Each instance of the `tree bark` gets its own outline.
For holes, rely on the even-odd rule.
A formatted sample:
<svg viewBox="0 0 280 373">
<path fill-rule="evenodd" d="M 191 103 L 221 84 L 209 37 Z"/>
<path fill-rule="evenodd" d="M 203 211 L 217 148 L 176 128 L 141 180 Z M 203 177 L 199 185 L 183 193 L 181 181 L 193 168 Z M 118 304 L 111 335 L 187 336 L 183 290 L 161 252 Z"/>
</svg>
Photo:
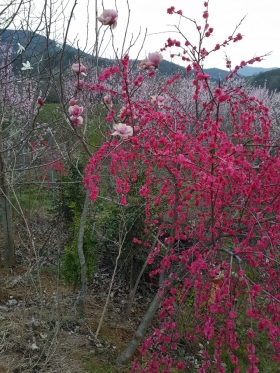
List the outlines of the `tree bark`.
<svg viewBox="0 0 280 373">
<path fill-rule="evenodd" d="M 82 213 L 80 220 L 80 223 L 78 239 L 78 253 L 80 265 L 81 273 L 81 287 L 80 292 L 78 296 L 77 303 L 78 312 L 81 314 L 85 313 L 84 312 L 85 306 L 85 300 L 87 289 L 87 284 L 86 263 L 83 248 L 84 234 L 86 222 L 87 215 L 90 199 L 89 194 L 89 190 L 88 192 L 87 190 Z"/>
<path fill-rule="evenodd" d="M 167 278 L 167 273 L 164 269 L 160 274 L 159 285 L 159 289 L 157 293 L 149 307 L 146 313 L 128 345 L 123 353 L 119 357 L 117 361 L 118 365 L 126 365 L 132 358 L 135 352 L 143 340 L 148 329 L 151 324 L 153 319 L 165 296 L 178 280 L 181 280 L 184 276 L 186 271 L 184 265 L 180 265 L 174 276 L 169 277 L 169 285 L 165 287 L 165 282 Z"/>
<path fill-rule="evenodd" d="M 163 299 L 163 288 L 167 275 L 166 271 L 162 270 L 160 274 L 159 281 L 159 289 L 156 294 L 141 322 L 134 334 L 134 335 L 125 350 L 120 356 L 116 362 L 120 365 L 126 365 L 130 361 L 140 344 L 143 340 L 147 331 L 150 326 L 155 315 Z"/>
<path fill-rule="evenodd" d="M 129 296 L 129 301 L 126 310 L 125 317 L 128 317 L 131 311 L 132 306 L 135 296 L 139 283 L 144 272 L 147 266 L 148 262 L 148 256 L 138 276 L 134 286 L 133 289 L 131 289 Z M 155 237 L 151 250 L 152 253 L 155 248 L 156 244 L 158 240 L 159 234 L 159 230 L 157 234 Z"/>
<path fill-rule="evenodd" d="M 116 362 L 120 365 L 125 365 L 130 361 L 140 344 L 143 340 L 148 329 L 151 324 L 154 317 L 161 303 L 162 299 L 159 294 L 159 291 L 158 291 L 141 322 L 128 345 L 125 350 L 120 356 Z"/>
<path fill-rule="evenodd" d="M 11 205 L 9 197 L 9 191 L 6 180 L 5 167 L 4 159 L 1 153 L 0 156 L 0 202 L 2 219 L 2 223 L 4 235 L 4 267 L 13 267 L 15 264 L 15 256 L 14 237 L 12 217 Z"/>
</svg>

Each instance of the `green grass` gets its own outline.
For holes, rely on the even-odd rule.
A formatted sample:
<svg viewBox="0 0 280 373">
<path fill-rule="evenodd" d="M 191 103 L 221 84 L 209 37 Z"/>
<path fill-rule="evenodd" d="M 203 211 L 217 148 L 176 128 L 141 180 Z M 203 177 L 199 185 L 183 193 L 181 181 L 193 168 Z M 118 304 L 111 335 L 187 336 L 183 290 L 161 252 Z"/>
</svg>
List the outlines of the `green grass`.
<svg viewBox="0 0 280 373">
<path fill-rule="evenodd" d="M 41 210 L 48 211 L 52 208 L 52 198 L 51 191 L 45 188 L 41 188 L 35 185 L 27 185 L 19 190 L 15 191 L 16 195 L 12 194 L 10 198 L 13 205 L 17 208 L 19 203 L 23 211 L 43 211 Z"/>
<path fill-rule="evenodd" d="M 55 120 L 56 122 L 58 118 L 63 118 L 62 111 L 60 104 L 54 103 L 46 103 L 45 105 L 41 107 L 38 115 L 36 119 L 36 122 L 41 123 L 49 123 Z"/>
<path fill-rule="evenodd" d="M 116 363 L 116 358 L 115 354 L 107 351 L 99 355 L 95 355 L 91 353 L 90 356 L 89 360 L 86 366 L 86 372 L 89 373 L 129 373 L 131 368 L 130 366 L 126 367 L 118 367 Z"/>
</svg>

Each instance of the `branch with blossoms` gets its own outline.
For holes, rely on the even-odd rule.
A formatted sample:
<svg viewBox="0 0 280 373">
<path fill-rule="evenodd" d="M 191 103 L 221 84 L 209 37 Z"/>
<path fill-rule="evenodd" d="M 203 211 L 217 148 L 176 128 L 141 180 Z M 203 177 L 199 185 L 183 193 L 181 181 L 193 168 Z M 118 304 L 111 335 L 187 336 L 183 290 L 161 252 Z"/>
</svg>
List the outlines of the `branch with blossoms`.
<svg viewBox="0 0 280 373">
<path fill-rule="evenodd" d="M 181 59 L 187 63 L 186 72 L 193 72 L 185 81 L 177 75 L 163 82 L 161 87 L 157 87 L 154 78 L 162 57 L 160 52 L 150 53 L 139 65 L 138 76 L 133 80 L 129 55 L 120 56 L 119 65 L 104 69 L 98 77 L 98 82 L 78 84 L 76 89 L 90 91 L 102 95 L 108 113 L 105 119 L 110 129 L 107 139 L 93 155 L 86 168 L 85 184 L 93 202 L 98 198 L 105 163 L 114 182 L 119 204 L 128 205 L 132 186 L 137 181 L 141 184 L 137 193 L 145 200 L 145 233 L 152 235 L 159 231 L 158 241 L 148 259 L 149 264 L 160 262 L 150 276 L 161 276 L 163 281 L 139 328 L 120 361 L 124 362 L 130 358 L 143 337 L 158 309 L 160 327 L 143 344 L 139 352 L 149 357 L 145 366 L 135 363 L 132 372 L 169 371 L 173 368 L 188 369 L 190 362 L 177 354 L 178 346 L 203 341 L 203 345 L 211 344 L 211 349 L 203 351 L 198 371 L 205 372 L 210 369 L 224 373 L 224 350 L 228 354 L 236 372 L 242 368 L 237 355 L 240 348 L 248 352 L 248 372 L 258 372 L 257 346 L 253 337 L 267 330 L 274 360 L 278 361 L 280 352 L 278 342 L 279 328 L 274 319 L 280 315 L 278 296 L 280 291 L 278 242 L 280 225 L 279 216 L 279 149 L 271 154 L 271 119 L 268 109 L 260 98 L 251 94 L 250 89 L 232 79 L 241 67 L 249 63 L 259 62 L 262 57 L 255 57 L 247 62 L 243 61 L 229 73 L 228 78 L 218 86 L 211 82 L 202 65 L 209 54 L 203 45 L 205 39 L 214 35 L 214 28 L 210 28 L 208 3 L 205 2 L 202 14 L 203 28 L 194 22 L 198 32 L 198 44 L 191 42 L 179 28 L 178 32 L 185 38 Z M 73 126 L 81 124 L 82 108 L 74 99 L 69 108 Z M 113 29 L 117 15 L 112 10 L 103 12 L 100 23 Z M 225 42 L 214 46 L 211 53 L 223 46 L 241 41 L 242 34 L 234 32 Z M 190 301 L 188 324 L 180 329 L 181 315 Z M 239 323 L 246 325 L 246 339 L 243 343 L 240 339 Z M 164 49 L 173 46 L 182 48 L 179 40 L 168 39 Z M 78 65 L 76 74 L 80 75 L 84 67 Z M 115 107 L 116 100 L 123 107 L 118 111 Z M 253 273 L 253 282 L 248 281 L 249 273 Z M 135 243 L 140 246 L 142 241 L 135 237 Z M 176 12 L 187 21 L 181 10 Z M 227 67 L 231 69 L 231 62 L 227 59 Z M 274 278 L 273 287 L 268 277 Z M 174 13 L 175 9 L 170 8 L 168 13 Z"/>
</svg>

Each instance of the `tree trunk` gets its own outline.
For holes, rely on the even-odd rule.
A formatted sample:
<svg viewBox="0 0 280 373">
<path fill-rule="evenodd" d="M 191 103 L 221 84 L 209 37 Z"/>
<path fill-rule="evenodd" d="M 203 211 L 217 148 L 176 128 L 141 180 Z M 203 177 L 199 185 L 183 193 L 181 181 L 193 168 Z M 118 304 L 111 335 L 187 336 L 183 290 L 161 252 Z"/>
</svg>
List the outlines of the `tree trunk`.
<svg viewBox="0 0 280 373">
<path fill-rule="evenodd" d="M 139 283 L 144 272 L 147 266 L 148 262 L 148 256 L 138 276 L 134 286 L 130 291 L 128 304 L 126 310 L 125 317 L 128 317 L 130 314 L 132 306 L 135 296 Z M 158 235 L 156 235 L 150 252 L 153 252 L 155 248 L 156 244 L 158 240 L 159 234 L 159 230 L 157 234 Z"/>
<path fill-rule="evenodd" d="M 169 284 L 166 288 L 165 283 L 167 278 L 167 274 L 164 269 L 160 274 L 159 285 L 159 289 L 157 293 L 149 307 L 146 313 L 128 345 L 125 350 L 120 356 L 116 362 L 120 365 L 126 365 L 132 358 L 135 352 L 143 340 L 148 329 L 151 324 L 153 319 L 165 296 L 178 280 L 182 279 L 186 271 L 184 265 L 180 265 L 174 276 L 169 277 Z"/>
<path fill-rule="evenodd" d="M 85 299 L 87 288 L 87 284 L 86 263 L 83 249 L 84 233 L 87 215 L 90 199 L 89 195 L 89 191 L 87 191 L 84 203 L 83 210 L 80 220 L 80 225 L 78 239 L 78 253 L 80 265 L 81 273 L 81 287 L 80 292 L 78 296 L 77 303 L 78 312 L 81 314 L 85 313 L 84 312 L 85 304 Z"/>
<path fill-rule="evenodd" d="M 159 295 L 159 291 L 158 291 L 141 322 L 128 345 L 125 350 L 120 356 L 118 359 L 117 363 L 120 365 L 125 365 L 130 361 L 140 344 L 143 340 L 147 331 L 150 326 L 155 315 L 161 303 L 162 299 Z"/>
<path fill-rule="evenodd" d="M 120 365 L 126 365 L 130 361 L 140 344 L 143 340 L 147 331 L 150 326 L 155 315 L 163 299 L 162 286 L 163 288 L 167 275 L 166 270 L 162 270 L 160 274 L 159 281 L 159 289 L 156 294 L 141 322 L 128 345 L 125 350 L 120 356 L 116 362 Z"/>
<path fill-rule="evenodd" d="M 1 210 L 2 222 L 4 237 L 4 267 L 13 267 L 15 264 L 15 253 L 14 242 L 13 227 L 12 216 L 11 205 L 9 197 L 9 191 L 7 185 L 5 171 L 5 166 L 4 159 L 0 153 L 0 202 Z"/>
</svg>

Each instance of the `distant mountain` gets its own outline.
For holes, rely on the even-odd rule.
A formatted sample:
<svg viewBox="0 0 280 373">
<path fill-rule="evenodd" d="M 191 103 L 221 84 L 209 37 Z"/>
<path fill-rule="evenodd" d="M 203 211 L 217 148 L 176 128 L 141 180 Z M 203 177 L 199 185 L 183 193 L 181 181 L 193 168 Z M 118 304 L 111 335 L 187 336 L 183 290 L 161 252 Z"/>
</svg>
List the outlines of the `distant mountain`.
<svg viewBox="0 0 280 373">
<path fill-rule="evenodd" d="M 262 86 L 260 87 L 266 86 L 266 88 L 270 91 L 275 91 L 280 92 L 280 68 L 278 68 L 273 70 L 265 72 L 260 73 L 257 75 L 250 77 L 249 81 L 255 86 Z"/>
<path fill-rule="evenodd" d="M 57 43 L 57 42 L 51 39 L 48 39 L 44 36 L 34 32 L 23 30 L 14 30 L 8 29 L 6 30 L 0 30 L 0 40 L 1 44 L 5 44 L 13 47 L 12 48 L 13 54 L 17 54 L 18 47 L 17 43 L 21 44 L 25 49 L 25 57 L 31 56 L 31 52 L 33 56 L 34 55 L 43 54 L 47 47 L 50 53 L 59 52 L 60 48 Z M 75 48 L 68 46 L 67 47 L 68 50 L 75 51 Z"/>
<path fill-rule="evenodd" d="M 32 73 L 38 72 L 37 68 L 39 60 L 41 65 L 45 65 L 53 69 L 58 66 L 62 56 L 63 63 L 63 67 L 71 61 L 73 61 L 78 50 L 66 44 L 63 57 L 61 53 L 61 47 L 55 40 L 49 39 L 42 35 L 33 32 L 22 30 L 0 30 L 0 45 L 6 44 L 12 48 L 13 69 L 15 73 L 20 72 L 23 62 L 29 61 L 33 68 Z M 22 54 L 18 54 L 18 43 L 26 49 Z"/>
<path fill-rule="evenodd" d="M 227 75 L 229 75 L 229 71 L 224 70 L 216 68 L 210 68 L 208 69 L 204 69 L 205 73 L 209 74 L 212 78 L 212 79 L 217 80 L 224 80 Z"/>
<path fill-rule="evenodd" d="M 278 69 L 277 67 L 267 68 L 259 67 L 245 66 L 240 69 L 238 73 L 241 76 L 246 76 L 244 77 L 251 76 L 252 76 L 269 71 L 276 69 Z"/>
<path fill-rule="evenodd" d="M 245 77 L 254 76 L 258 74 L 276 69 L 279 69 L 276 67 L 268 68 L 256 67 L 246 66 L 239 69 L 238 74 L 241 77 Z M 210 68 L 204 70 L 207 74 L 211 75 L 212 78 L 216 80 L 219 79 L 223 80 L 228 74 L 229 76 L 229 71 L 216 68 Z"/>
<path fill-rule="evenodd" d="M 21 72 L 22 62 L 29 61 L 33 68 L 32 72 L 35 73 L 38 71 L 37 66 L 40 60 L 40 66 L 45 65 L 47 73 L 49 67 L 55 70 L 60 68 L 60 60 L 63 68 L 69 67 L 79 56 L 85 59 L 94 61 L 92 55 L 77 49 L 67 44 L 63 52 L 60 45 L 55 40 L 49 39 L 39 33 L 22 30 L 0 30 L 0 44 L 6 44 L 12 46 L 12 56 L 14 60 L 13 66 L 15 73 Z M 265 80 L 270 89 L 278 89 L 278 74 L 279 68 L 267 68 L 246 66 L 239 70 L 239 75 L 244 77 L 253 76 L 253 80 L 256 84 L 263 85 Z M 186 71 L 185 67 L 179 65 L 169 61 L 163 60 L 159 66 L 158 74 L 170 76 L 179 73 L 186 76 Z M 208 74 L 216 81 L 223 80 L 230 73 L 228 71 L 216 68 L 210 68 L 203 71 Z M 115 60 L 100 57 L 99 60 L 99 66 L 104 67 L 116 64 Z M 22 55 L 17 53 L 19 43 L 26 49 Z"/>
<path fill-rule="evenodd" d="M 183 68 L 185 67 L 179 65 L 172 62 L 166 61 L 168 60 L 163 60 L 159 65 L 158 70 L 160 74 L 167 75 L 172 75 L 180 73 L 182 74 L 186 74 L 186 68 Z"/>
</svg>

